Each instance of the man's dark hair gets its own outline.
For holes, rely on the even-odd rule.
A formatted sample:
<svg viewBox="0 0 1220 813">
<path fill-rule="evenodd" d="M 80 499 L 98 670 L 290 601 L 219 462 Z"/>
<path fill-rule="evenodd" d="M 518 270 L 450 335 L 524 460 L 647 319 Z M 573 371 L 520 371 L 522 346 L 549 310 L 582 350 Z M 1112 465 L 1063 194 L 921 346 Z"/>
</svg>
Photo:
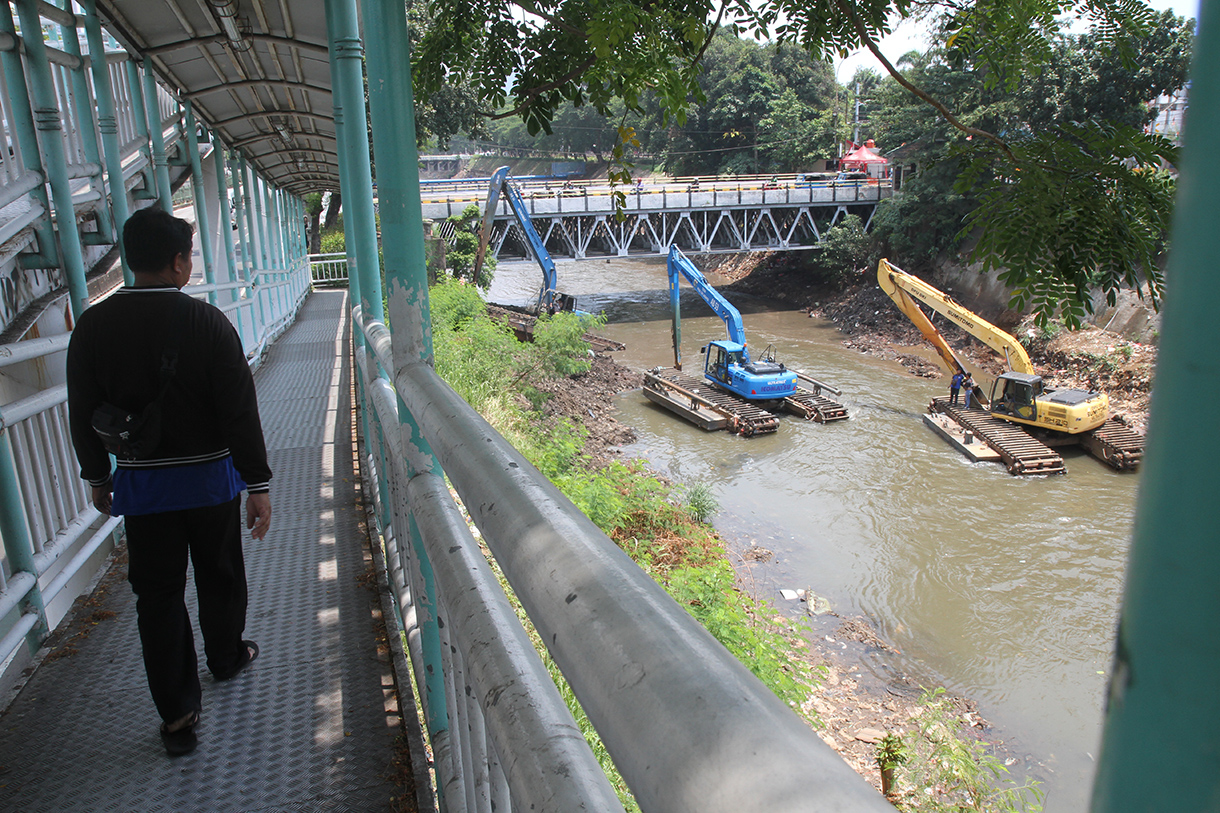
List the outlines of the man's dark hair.
<svg viewBox="0 0 1220 813">
<path fill-rule="evenodd" d="M 173 216 L 157 206 L 152 206 L 137 211 L 129 217 L 123 227 L 122 238 L 128 264 L 135 273 L 157 273 L 169 266 L 178 254 L 191 255 L 193 226 L 187 221 Z"/>
</svg>

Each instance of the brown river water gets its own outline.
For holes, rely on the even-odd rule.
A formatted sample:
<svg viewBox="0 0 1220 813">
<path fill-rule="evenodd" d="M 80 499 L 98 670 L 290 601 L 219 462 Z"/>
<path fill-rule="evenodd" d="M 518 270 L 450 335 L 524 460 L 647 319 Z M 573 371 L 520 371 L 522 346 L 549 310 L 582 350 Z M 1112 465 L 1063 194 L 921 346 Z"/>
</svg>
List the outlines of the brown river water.
<svg viewBox="0 0 1220 813">
<path fill-rule="evenodd" d="M 799 612 L 778 590 L 808 588 L 828 599 L 836 615 L 866 617 L 900 653 L 865 663 L 881 684 L 900 672 L 922 686 L 941 686 L 977 701 L 980 712 L 994 727 L 988 738 L 1002 738 L 1043 784 L 1049 813 L 1085 811 L 1100 738 L 1102 704 L 1140 475 L 1115 473 L 1081 452 L 1064 449 L 1067 476 L 1017 478 L 995 463 L 970 463 L 921 423 L 929 398 L 946 392 L 948 381 L 916 378 L 899 365 L 845 348 L 835 327 L 762 299 L 729 297 L 742 311 L 749 345 L 756 351 L 774 343 L 781 361 L 840 389 L 851 420 L 824 426 L 785 415 L 777 434 L 749 439 L 702 431 L 647 401 L 638 390 L 619 397 L 619 418 L 637 431 L 639 441 L 624 450 L 682 484 L 706 483 L 721 505 L 714 524 L 738 549 L 754 542 L 776 552 L 773 561 L 752 568 L 755 592 L 784 611 Z M 673 363 L 666 274 L 663 260 L 617 259 L 559 263 L 560 290 L 579 296 L 581 309 L 608 314 L 605 334 L 628 345 L 614 357 L 634 370 Z M 700 345 L 725 335 L 723 325 L 683 282 L 683 357 L 692 372 L 701 364 Z M 500 263 L 489 299 L 519 305 L 536 296 L 541 274 L 533 263 Z"/>
</svg>

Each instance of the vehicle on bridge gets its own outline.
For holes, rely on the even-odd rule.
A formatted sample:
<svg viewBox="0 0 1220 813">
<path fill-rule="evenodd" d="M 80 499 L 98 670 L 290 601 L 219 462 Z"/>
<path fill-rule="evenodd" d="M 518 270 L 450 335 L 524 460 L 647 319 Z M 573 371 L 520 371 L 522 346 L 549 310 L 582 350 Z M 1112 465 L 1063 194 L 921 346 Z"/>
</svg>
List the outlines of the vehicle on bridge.
<svg viewBox="0 0 1220 813">
<path fill-rule="evenodd" d="M 824 389 L 840 395 L 839 390 L 790 368 L 777 360 L 774 347 L 770 344 L 758 360 L 752 359 L 748 350 L 740 312 L 710 285 L 702 273 L 676 246 L 671 246 L 667 262 L 671 305 L 673 314 L 674 370 L 656 368 L 645 373 L 644 393 L 647 398 L 706 430 L 727 429 L 747 437 L 777 431 L 778 419 L 770 410 L 784 410 L 824 423 L 848 418 L 845 408 L 821 394 Z M 679 282 L 684 276 L 695 290 L 725 324 L 728 339 L 711 341 L 699 350 L 705 359 L 703 380 L 682 373 Z M 798 386 L 798 378 L 813 384 L 812 390 Z"/>
<path fill-rule="evenodd" d="M 533 224 L 528 210 L 520 193 L 510 181 L 508 165 L 497 169 L 491 176 L 475 263 L 475 273 L 476 279 L 484 261 L 491 234 L 493 222 L 501 195 L 506 199 L 529 248 L 542 270 L 543 280 L 537 301 L 531 310 L 533 315 L 561 312 L 578 312 L 576 298 L 557 291 L 558 282 L 555 264 Z"/>
<path fill-rule="evenodd" d="M 933 346 L 952 372 L 966 374 L 960 360 L 920 306 L 920 302 L 942 315 L 1004 357 L 1008 370 L 995 378 L 988 397 L 979 386 L 970 394 L 982 409 L 960 408 L 942 399 L 934 399 L 929 411 L 945 414 L 999 452 L 1014 473 L 1058 473 L 1065 470 L 1058 455 L 1046 447 L 1078 442 L 1095 456 L 1117 469 L 1134 469 L 1141 459 L 1144 438 L 1110 417 L 1108 396 L 1102 392 L 1048 387 L 1036 371 L 1024 347 L 1013 336 L 976 315 L 933 286 L 881 259 L 878 265 L 878 281 L 883 290 Z M 1017 435 L 1000 426 L 1004 423 L 1021 425 L 1030 429 Z M 1013 445 L 1029 450 L 1017 454 Z"/>
</svg>

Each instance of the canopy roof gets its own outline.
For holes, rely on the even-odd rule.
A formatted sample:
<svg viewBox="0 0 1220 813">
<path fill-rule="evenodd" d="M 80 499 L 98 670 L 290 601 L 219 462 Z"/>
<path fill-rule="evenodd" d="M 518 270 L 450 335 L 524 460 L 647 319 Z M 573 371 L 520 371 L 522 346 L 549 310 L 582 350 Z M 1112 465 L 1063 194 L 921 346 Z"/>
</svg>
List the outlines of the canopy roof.
<svg viewBox="0 0 1220 813">
<path fill-rule="evenodd" d="M 190 2 L 175 0 L 99 0 L 98 7 L 104 26 L 130 50 L 145 56 L 163 84 L 190 99 L 196 116 L 218 132 L 227 147 L 241 151 L 264 178 L 295 193 L 339 188 L 325 12 L 321 0 L 214 0 Z"/>
<path fill-rule="evenodd" d="M 872 149 L 875 145 L 871 138 L 865 144 L 860 146 L 843 156 L 841 160 L 841 166 L 846 167 L 850 165 L 859 166 L 864 166 L 877 163 L 883 164 L 888 163 L 887 159 L 881 156 Z"/>
</svg>

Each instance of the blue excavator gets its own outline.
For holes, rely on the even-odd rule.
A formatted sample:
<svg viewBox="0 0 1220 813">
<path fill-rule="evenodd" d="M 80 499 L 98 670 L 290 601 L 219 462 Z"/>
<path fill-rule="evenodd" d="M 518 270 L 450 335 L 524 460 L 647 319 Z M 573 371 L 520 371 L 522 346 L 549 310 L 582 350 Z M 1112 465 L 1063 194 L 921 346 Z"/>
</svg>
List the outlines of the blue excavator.
<svg viewBox="0 0 1220 813">
<path fill-rule="evenodd" d="M 679 279 L 685 277 L 698 294 L 725 323 L 728 340 L 711 341 L 699 351 L 704 355 L 704 377 L 710 384 L 751 401 L 787 399 L 797 393 L 797 373 L 776 360 L 774 348 L 770 345 L 759 360 L 752 359 L 747 346 L 740 312 L 710 285 L 702 273 L 676 246 L 671 246 L 667 262 L 671 305 L 673 314 L 673 337 L 676 369 L 681 370 L 681 320 L 679 300 Z"/>
<path fill-rule="evenodd" d="M 529 248 L 542 269 L 543 281 L 536 304 L 529 310 L 535 315 L 565 311 L 577 311 L 576 297 L 558 292 L 556 267 L 542 239 L 534 227 L 529 213 L 521 194 L 510 182 L 508 165 L 497 169 L 491 176 L 487 202 L 484 213 L 475 265 L 476 278 L 485 257 L 500 196 L 506 199 Z"/>
</svg>

